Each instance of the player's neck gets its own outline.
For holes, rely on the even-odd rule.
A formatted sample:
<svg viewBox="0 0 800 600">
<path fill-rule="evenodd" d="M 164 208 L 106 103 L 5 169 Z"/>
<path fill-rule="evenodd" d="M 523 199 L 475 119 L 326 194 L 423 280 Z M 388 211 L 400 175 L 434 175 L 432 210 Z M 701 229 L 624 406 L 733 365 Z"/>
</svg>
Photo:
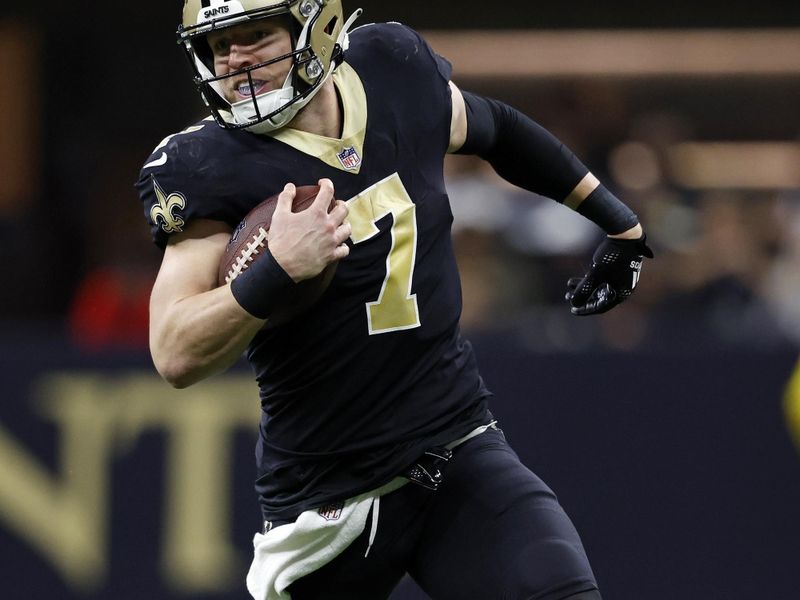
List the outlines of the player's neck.
<svg viewBox="0 0 800 600">
<path fill-rule="evenodd" d="M 341 138 L 343 123 L 343 109 L 335 86 L 330 78 L 309 103 L 299 112 L 289 125 L 291 128 L 331 138 Z"/>
</svg>

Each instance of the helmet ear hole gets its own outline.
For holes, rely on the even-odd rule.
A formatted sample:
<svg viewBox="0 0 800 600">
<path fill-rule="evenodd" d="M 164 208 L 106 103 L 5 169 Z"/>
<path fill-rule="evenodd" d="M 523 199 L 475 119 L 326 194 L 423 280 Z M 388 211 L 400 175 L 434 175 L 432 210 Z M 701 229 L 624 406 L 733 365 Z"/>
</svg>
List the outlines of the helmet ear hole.
<svg viewBox="0 0 800 600">
<path fill-rule="evenodd" d="M 193 41 L 192 46 L 195 54 L 206 67 L 210 73 L 214 73 L 214 60 L 213 53 L 207 40 L 204 36 L 199 36 Z"/>
<path fill-rule="evenodd" d="M 335 30 L 338 20 L 338 16 L 334 15 L 324 27 L 324 31 L 328 36 L 332 36 Z"/>
</svg>

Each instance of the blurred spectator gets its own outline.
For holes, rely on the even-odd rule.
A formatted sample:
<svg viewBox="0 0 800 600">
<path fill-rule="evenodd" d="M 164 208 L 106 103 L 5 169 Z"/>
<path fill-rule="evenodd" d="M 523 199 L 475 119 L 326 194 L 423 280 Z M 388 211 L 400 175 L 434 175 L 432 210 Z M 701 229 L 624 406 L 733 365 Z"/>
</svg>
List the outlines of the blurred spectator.
<svg viewBox="0 0 800 600">
<path fill-rule="evenodd" d="M 90 272 L 80 283 L 73 299 L 68 319 L 71 338 L 85 350 L 100 351 L 111 349 L 143 349 L 147 347 L 148 337 L 148 311 L 149 293 L 152 286 L 152 273 L 140 268 L 114 268 L 106 267 Z"/>
<path fill-rule="evenodd" d="M 779 197 L 776 202 L 775 212 L 778 225 L 775 234 L 782 233 L 783 244 L 775 254 L 774 258 L 767 266 L 767 270 L 762 280 L 762 291 L 782 330 L 800 346 L 800 191 L 792 194 L 785 194 Z"/>
<path fill-rule="evenodd" d="M 73 340 L 85 349 L 96 351 L 112 349 L 146 350 L 148 341 L 148 317 L 149 295 L 157 269 L 159 252 L 154 245 L 149 243 L 149 233 L 132 185 L 133 177 L 127 167 L 147 153 L 127 146 L 121 146 L 105 150 L 102 156 L 95 157 L 93 176 L 84 183 L 85 198 L 81 213 L 87 225 L 82 241 L 86 251 L 83 275 L 76 280 L 68 315 L 69 332 Z M 109 198 L 114 198 L 113 208 L 109 208 Z"/>
</svg>

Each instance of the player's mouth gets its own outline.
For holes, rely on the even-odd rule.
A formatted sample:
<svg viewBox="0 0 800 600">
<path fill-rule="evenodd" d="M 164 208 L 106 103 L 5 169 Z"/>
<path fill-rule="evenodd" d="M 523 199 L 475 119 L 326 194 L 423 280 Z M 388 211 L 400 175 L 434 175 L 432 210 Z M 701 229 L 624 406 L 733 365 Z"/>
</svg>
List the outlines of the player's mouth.
<svg viewBox="0 0 800 600">
<path fill-rule="evenodd" d="M 265 91 L 268 85 L 268 82 L 264 80 L 252 79 L 252 84 L 248 81 L 244 81 L 235 86 L 234 91 L 238 99 L 249 99 Z"/>
</svg>

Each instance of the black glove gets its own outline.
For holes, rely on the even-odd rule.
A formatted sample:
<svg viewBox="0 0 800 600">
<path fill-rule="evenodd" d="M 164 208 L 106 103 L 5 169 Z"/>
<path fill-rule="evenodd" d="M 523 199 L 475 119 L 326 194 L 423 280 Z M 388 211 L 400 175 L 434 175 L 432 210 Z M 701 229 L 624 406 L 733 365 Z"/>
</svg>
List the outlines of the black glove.
<svg viewBox="0 0 800 600">
<path fill-rule="evenodd" d="M 568 290 L 565 297 L 571 305 L 571 314 L 580 316 L 604 313 L 622 302 L 630 296 L 638 281 L 644 257 L 653 258 L 652 250 L 646 245 L 646 235 L 638 239 L 632 240 L 625 239 L 607 238 L 602 242 L 593 255 L 593 264 L 584 277 L 571 277 L 567 283 Z"/>
</svg>

